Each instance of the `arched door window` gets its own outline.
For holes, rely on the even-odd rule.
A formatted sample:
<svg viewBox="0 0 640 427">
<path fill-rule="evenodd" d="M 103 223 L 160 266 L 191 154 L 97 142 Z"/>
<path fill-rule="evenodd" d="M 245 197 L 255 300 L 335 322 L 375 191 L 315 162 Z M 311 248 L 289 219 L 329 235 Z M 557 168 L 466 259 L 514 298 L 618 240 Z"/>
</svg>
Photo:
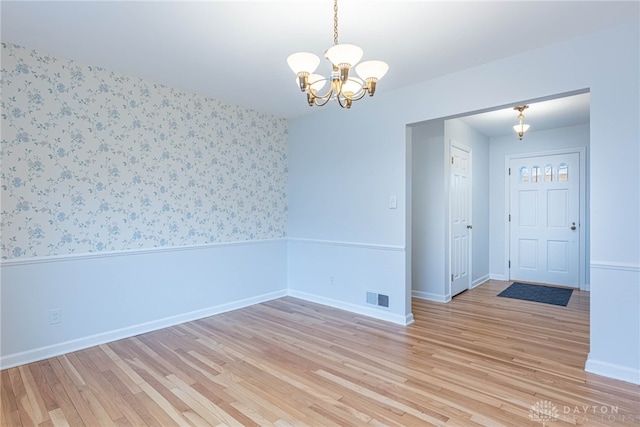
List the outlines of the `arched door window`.
<svg viewBox="0 0 640 427">
<path fill-rule="evenodd" d="M 558 166 L 558 181 L 569 181 L 568 166 L 566 163 L 560 163 Z"/>
<path fill-rule="evenodd" d="M 534 166 L 532 167 L 531 176 L 531 182 L 534 183 L 541 182 L 541 168 L 538 166 Z"/>
</svg>

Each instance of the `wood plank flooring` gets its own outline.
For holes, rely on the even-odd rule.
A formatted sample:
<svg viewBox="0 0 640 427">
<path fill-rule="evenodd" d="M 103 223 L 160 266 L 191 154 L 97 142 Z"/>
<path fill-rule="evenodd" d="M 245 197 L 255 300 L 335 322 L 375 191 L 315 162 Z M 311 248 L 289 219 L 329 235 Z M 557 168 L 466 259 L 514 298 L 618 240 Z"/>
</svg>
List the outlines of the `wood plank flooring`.
<svg viewBox="0 0 640 427">
<path fill-rule="evenodd" d="M 434 425 L 445 426 L 640 425 L 640 387 L 583 372 L 589 348 L 589 293 L 575 291 L 567 307 L 562 307 L 496 297 L 510 283 L 491 281 L 456 297 L 449 305 L 413 299 L 414 325 L 403 327 L 289 297 L 2 371 L 1 376 L 1 426 L 172 426 L 337 426 L 365 425 L 411 426 Z"/>
</svg>

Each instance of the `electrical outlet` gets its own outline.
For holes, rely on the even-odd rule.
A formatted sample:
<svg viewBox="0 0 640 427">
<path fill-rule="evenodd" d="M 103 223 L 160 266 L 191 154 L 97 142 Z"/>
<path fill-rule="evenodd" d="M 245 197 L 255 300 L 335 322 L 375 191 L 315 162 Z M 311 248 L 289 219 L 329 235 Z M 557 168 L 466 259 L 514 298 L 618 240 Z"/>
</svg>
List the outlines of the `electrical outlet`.
<svg viewBox="0 0 640 427">
<path fill-rule="evenodd" d="M 53 309 L 51 310 L 50 311 L 49 320 L 49 324 L 51 325 L 61 323 L 61 309 Z"/>
<path fill-rule="evenodd" d="M 390 196 L 389 199 L 389 209 L 397 209 L 397 197 L 395 196 Z"/>
</svg>

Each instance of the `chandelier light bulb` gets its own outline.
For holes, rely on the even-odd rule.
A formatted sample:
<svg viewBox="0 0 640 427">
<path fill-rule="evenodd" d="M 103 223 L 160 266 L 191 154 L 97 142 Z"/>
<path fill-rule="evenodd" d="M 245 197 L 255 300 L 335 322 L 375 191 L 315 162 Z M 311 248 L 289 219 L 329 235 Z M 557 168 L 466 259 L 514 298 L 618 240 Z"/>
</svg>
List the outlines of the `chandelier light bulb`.
<svg viewBox="0 0 640 427">
<path fill-rule="evenodd" d="M 290 67 L 295 74 L 299 76 L 301 74 L 308 75 L 314 72 L 317 68 L 320 62 L 320 58 L 312 53 L 304 52 L 299 52 L 291 55 L 287 58 L 287 62 Z"/>
<path fill-rule="evenodd" d="M 308 78 L 310 89 L 313 93 L 317 93 L 319 91 L 325 86 L 326 80 L 322 75 L 316 74 L 311 74 Z"/>
<path fill-rule="evenodd" d="M 522 140 L 525 132 L 529 129 L 530 126 L 528 124 L 524 124 L 522 123 L 520 124 L 512 126 L 518 135 L 520 140 Z"/>
<path fill-rule="evenodd" d="M 326 51 L 325 56 L 333 65 L 340 69 L 346 68 L 348 69 L 354 66 L 359 62 L 363 55 L 363 50 L 358 46 L 351 44 L 338 44 L 333 46 Z"/>
<path fill-rule="evenodd" d="M 346 97 L 350 99 L 360 96 L 364 86 L 364 82 L 360 79 L 354 78 L 350 78 L 342 85 L 342 89 L 341 91 Z"/>
<path fill-rule="evenodd" d="M 389 66 L 385 62 L 377 60 L 371 60 L 360 63 L 356 67 L 356 72 L 358 76 L 366 81 L 372 79 L 379 80 L 385 75 L 388 70 Z"/>
</svg>

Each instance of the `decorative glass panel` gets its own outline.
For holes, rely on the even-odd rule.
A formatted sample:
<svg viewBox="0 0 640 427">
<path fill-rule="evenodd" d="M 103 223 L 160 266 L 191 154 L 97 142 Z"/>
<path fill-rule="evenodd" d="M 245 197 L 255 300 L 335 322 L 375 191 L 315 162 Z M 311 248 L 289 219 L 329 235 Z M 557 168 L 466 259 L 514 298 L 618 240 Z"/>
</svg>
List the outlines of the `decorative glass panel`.
<svg viewBox="0 0 640 427">
<path fill-rule="evenodd" d="M 558 181 L 568 181 L 568 165 L 565 163 L 560 163 L 558 166 Z"/>
<path fill-rule="evenodd" d="M 533 166 L 532 168 L 531 177 L 531 182 L 540 182 L 541 180 L 541 168 L 537 166 Z"/>
<path fill-rule="evenodd" d="M 524 166 L 520 168 L 520 182 L 523 183 L 528 183 L 529 181 L 529 175 L 528 170 L 526 166 Z"/>
<path fill-rule="evenodd" d="M 552 182 L 553 180 L 553 169 L 552 165 L 547 165 L 545 166 L 544 175 L 544 181 L 547 182 Z"/>
</svg>

